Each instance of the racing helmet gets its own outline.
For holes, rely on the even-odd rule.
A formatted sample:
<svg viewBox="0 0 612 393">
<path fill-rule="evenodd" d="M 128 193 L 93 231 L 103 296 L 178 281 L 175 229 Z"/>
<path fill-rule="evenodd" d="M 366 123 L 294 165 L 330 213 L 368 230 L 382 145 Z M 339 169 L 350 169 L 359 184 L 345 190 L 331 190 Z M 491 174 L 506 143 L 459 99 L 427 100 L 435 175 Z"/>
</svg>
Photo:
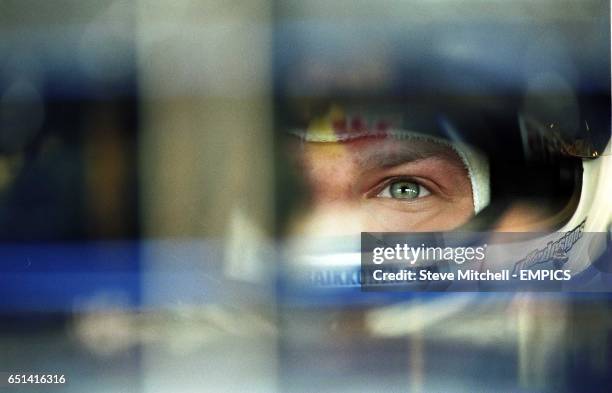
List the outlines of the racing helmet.
<svg viewBox="0 0 612 393">
<path fill-rule="evenodd" d="M 359 140 L 427 141 L 453 150 L 466 168 L 470 180 L 473 215 L 452 228 L 461 231 L 573 231 L 605 233 L 583 247 L 581 257 L 569 262 L 578 272 L 602 258 L 610 265 L 608 247 L 612 209 L 612 164 L 610 156 L 610 50 L 609 12 L 602 12 L 595 2 L 579 12 L 556 8 L 550 3 L 530 6 L 502 3 L 493 14 L 480 9 L 432 6 L 422 2 L 408 2 L 411 9 L 386 10 L 356 16 L 356 20 L 337 18 L 338 8 L 279 7 L 280 21 L 276 27 L 274 51 L 275 115 L 282 163 L 277 177 L 286 191 L 286 181 L 304 192 L 280 198 L 281 232 L 285 227 L 281 218 L 290 216 L 294 206 L 307 206 L 309 189 L 298 170 L 292 170 L 284 147 L 287 140 L 298 140 L 302 145 L 315 144 L 343 145 Z M 355 240 L 339 242 L 355 246 Z M 523 220 L 514 220 L 516 210 Z M 543 235 L 544 245 L 551 239 Z"/>
</svg>

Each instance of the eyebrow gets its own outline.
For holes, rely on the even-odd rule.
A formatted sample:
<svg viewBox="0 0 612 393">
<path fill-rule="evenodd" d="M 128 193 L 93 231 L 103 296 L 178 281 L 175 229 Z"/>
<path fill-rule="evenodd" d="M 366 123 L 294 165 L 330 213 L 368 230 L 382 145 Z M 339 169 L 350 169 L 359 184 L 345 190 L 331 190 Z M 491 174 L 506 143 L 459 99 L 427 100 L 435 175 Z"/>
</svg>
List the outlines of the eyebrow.
<svg viewBox="0 0 612 393">
<path fill-rule="evenodd" d="M 452 161 L 456 161 L 458 165 L 462 165 L 462 161 L 458 153 L 449 145 L 432 141 L 424 140 L 408 140 L 406 141 L 398 141 L 398 144 L 388 147 L 366 147 L 355 152 L 357 164 L 366 170 L 378 168 L 387 168 L 432 157 L 437 157 Z"/>
</svg>

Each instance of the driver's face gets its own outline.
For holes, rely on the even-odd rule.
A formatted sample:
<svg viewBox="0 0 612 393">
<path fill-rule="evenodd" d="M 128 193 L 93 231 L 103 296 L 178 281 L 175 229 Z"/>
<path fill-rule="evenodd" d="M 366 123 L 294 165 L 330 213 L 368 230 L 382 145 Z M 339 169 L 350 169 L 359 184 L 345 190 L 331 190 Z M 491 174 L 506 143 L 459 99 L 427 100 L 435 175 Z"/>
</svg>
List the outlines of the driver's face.
<svg viewBox="0 0 612 393">
<path fill-rule="evenodd" d="M 364 231 L 441 231 L 455 228 L 467 222 L 474 214 L 471 184 L 468 172 L 462 160 L 452 148 L 441 144 L 420 139 L 404 140 L 385 138 L 363 137 L 352 141 L 325 143 L 294 141 L 292 151 L 297 160 L 298 172 L 302 176 L 309 192 L 307 208 L 294 222 L 293 229 L 300 233 L 313 234 L 346 234 Z"/>
</svg>

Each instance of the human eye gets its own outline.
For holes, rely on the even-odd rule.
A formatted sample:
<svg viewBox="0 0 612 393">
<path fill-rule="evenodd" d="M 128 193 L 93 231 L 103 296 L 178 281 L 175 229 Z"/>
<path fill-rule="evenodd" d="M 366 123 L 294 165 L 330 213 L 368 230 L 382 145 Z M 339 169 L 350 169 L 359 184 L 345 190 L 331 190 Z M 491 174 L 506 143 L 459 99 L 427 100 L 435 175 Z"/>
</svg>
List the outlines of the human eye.
<svg viewBox="0 0 612 393">
<path fill-rule="evenodd" d="M 390 198 L 398 200 L 413 200 L 427 196 L 431 194 L 430 190 L 421 184 L 411 179 L 395 179 L 388 182 L 376 196 L 382 198 Z"/>
</svg>

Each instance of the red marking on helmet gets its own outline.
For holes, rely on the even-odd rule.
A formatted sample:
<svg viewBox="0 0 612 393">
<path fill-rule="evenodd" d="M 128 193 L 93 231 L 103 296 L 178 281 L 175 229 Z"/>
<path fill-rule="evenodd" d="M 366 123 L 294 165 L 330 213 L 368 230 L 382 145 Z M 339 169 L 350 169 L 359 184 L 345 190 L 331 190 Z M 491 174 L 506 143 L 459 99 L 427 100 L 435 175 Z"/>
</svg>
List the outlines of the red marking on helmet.
<svg viewBox="0 0 612 393">
<path fill-rule="evenodd" d="M 339 133 L 343 133 L 347 131 L 347 122 L 345 118 L 342 119 L 333 121 L 332 124 L 332 128 L 334 132 Z"/>
</svg>

